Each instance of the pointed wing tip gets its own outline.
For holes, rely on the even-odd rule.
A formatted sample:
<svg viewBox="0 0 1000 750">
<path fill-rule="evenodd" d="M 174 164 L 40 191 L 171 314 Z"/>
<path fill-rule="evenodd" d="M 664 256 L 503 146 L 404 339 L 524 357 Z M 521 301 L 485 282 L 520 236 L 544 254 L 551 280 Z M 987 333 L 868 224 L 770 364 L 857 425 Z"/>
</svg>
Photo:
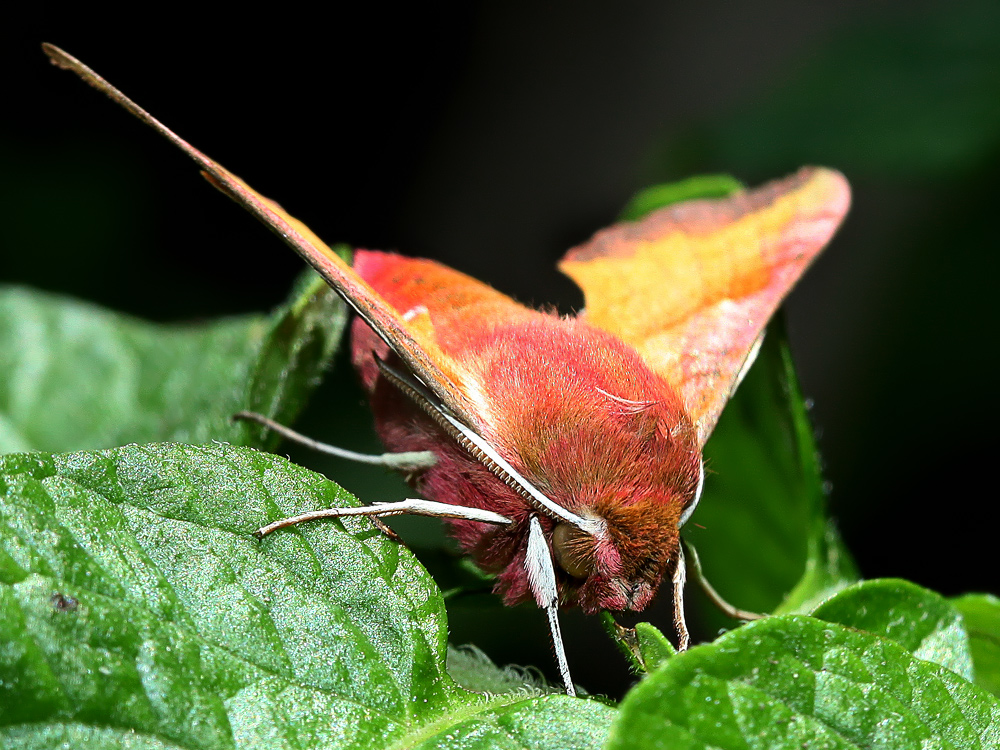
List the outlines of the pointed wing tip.
<svg viewBox="0 0 1000 750">
<path fill-rule="evenodd" d="M 86 68 L 80 61 L 57 46 L 46 42 L 41 43 L 42 50 L 49 59 L 52 64 L 62 69 L 74 71 L 78 71 Z"/>
<path fill-rule="evenodd" d="M 849 190 L 848 182 L 843 173 L 836 169 L 830 167 L 815 165 L 810 165 L 801 167 L 797 174 L 805 174 L 809 180 L 813 180 L 818 179 L 826 181 L 833 185 Z"/>
<path fill-rule="evenodd" d="M 72 70 L 80 63 L 74 58 L 60 48 L 44 41 L 41 46 L 43 52 L 49 59 L 50 63 L 62 69 Z"/>
<path fill-rule="evenodd" d="M 804 167 L 794 176 L 800 179 L 802 188 L 810 187 L 815 190 L 817 202 L 827 206 L 829 211 L 841 215 L 846 214 L 851 205 L 851 190 L 850 185 L 846 178 L 840 171 L 825 167 Z"/>
<path fill-rule="evenodd" d="M 806 241 L 811 249 L 807 254 L 811 257 L 818 255 L 838 231 L 851 206 L 851 188 L 843 174 L 836 170 L 823 167 L 804 167 L 794 175 L 762 187 L 760 191 L 769 193 L 766 203 L 770 205 L 785 201 L 793 213 L 788 217 L 789 227 L 798 226 L 798 240 Z"/>
<path fill-rule="evenodd" d="M 696 213 L 695 206 L 732 207 L 719 212 L 718 223 L 735 221 L 744 214 L 758 211 L 788 196 L 798 205 L 798 212 L 804 214 L 817 214 L 830 223 L 831 235 L 849 209 L 851 201 L 851 191 L 848 181 L 842 173 L 832 168 L 817 166 L 804 166 L 794 173 L 733 194 L 725 198 L 698 198 L 667 205 L 635 221 L 623 221 L 599 231 L 588 241 L 566 252 L 557 265 L 561 272 L 574 279 L 573 266 L 609 253 L 613 239 L 643 231 L 641 227 L 660 226 L 659 234 L 671 228 L 670 221 L 664 221 L 662 217 L 669 215 L 677 217 L 691 216 Z M 713 227 L 704 227 L 694 231 L 701 233 Z M 684 224 L 683 219 L 675 228 Z"/>
</svg>

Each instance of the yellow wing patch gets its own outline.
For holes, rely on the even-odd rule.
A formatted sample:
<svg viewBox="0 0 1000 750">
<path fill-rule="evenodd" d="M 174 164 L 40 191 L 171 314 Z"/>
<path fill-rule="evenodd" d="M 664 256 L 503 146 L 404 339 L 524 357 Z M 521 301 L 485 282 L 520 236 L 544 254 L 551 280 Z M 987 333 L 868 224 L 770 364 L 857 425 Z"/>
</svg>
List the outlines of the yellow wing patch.
<svg viewBox="0 0 1000 750">
<path fill-rule="evenodd" d="M 725 199 L 692 201 L 662 208 L 637 222 L 619 224 L 598 233 L 587 243 L 568 252 L 559 266 L 585 293 L 585 320 L 614 334 L 639 351 L 645 362 L 678 390 L 704 444 L 733 388 L 741 369 L 768 320 L 807 267 L 833 235 L 847 211 L 851 199 L 847 182 L 837 171 L 809 167 L 788 178 Z"/>
</svg>

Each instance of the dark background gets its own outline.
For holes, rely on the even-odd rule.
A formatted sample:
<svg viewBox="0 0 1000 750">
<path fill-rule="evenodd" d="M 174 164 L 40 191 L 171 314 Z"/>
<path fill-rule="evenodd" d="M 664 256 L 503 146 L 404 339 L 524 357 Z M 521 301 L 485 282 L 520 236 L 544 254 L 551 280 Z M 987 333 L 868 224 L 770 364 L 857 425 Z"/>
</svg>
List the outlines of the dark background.
<svg viewBox="0 0 1000 750">
<path fill-rule="evenodd" d="M 831 507 L 866 577 L 901 576 L 948 594 L 999 589 L 992 551 L 995 540 L 997 254 L 996 176 L 1000 158 L 1000 5 L 991 0 L 948 2 L 757 2 L 719 4 L 554 2 L 467 3 L 452 9 L 369 7 L 313 13 L 276 5 L 268 15 L 172 16 L 148 7 L 141 18 L 47 13 L 7 20 L 0 36 L 5 85 L 0 135 L 0 279 L 64 292 L 154 320 L 173 321 L 268 309 L 282 300 L 301 263 L 262 228 L 201 181 L 189 161 L 69 74 L 51 68 L 37 46 L 44 40 L 60 45 L 89 64 L 188 139 L 304 220 L 324 239 L 438 258 L 528 302 L 573 309 L 581 300 L 553 265 L 564 250 L 610 222 L 635 190 L 656 182 L 721 170 L 753 184 L 813 163 L 841 168 L 855 187 L 855 204 L 846 226 L 788 302 L 792 340 L 832 486 Z M 453 641 L 481 643 L 498 660 L 549 665 L 543 619 L 490 611 L 488 634 L 474 602 L 452 611 Z M 302 424 L 321 438 L 368 427 L 359 393 L 349 414 L 323 407 L 352 376 L 341 366 Z M 369 499 L 394 499 L 400 488 L 295 454 Z M 575 675 L 583 684 L 600 685 L 604 661 L 570 646 Z M 568 630 L 594 632 L 598 626 L 571 617 Z M 520 640 L 536 642 L 538 654 L 520 648 Z M 371 440 L 347 434 L 353 448 Z"/>
</svg>

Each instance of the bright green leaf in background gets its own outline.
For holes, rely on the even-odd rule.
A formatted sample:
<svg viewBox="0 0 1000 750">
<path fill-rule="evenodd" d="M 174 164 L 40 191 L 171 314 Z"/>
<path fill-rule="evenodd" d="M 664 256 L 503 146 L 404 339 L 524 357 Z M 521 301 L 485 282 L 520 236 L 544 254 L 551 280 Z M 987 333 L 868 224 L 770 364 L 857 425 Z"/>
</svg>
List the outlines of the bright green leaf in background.
<svg viewBox="0 0 1000 750">
<path fill-rule="evenodd" d="M 213 440 L 255 445 L 265 444 L 261 427 L 231 423 L 231 415 L 245 408 L 288 422 L 299 412 L 339 343 L 346 319 L 345 305 L 313 274 L 299 282 L 289 302 L 269 317 L 254 315 L 189 325 L 155 325 L 79 302 L 21 288 L 0 288 L 0 449 L 0 453 L 33 450 L 55 451 L 105 448 L 128 443 L 173 440 L 199 444 Z"/>
<path fill-rule="evenodd" d="M 724 198 L 743 188 L 743 184 L 728 174 L 694 176 L 684 180 L 650 186 L 634 195 L 620 213 L 619 221 L 634 221 L 659 208 L 676 203 L 694 199 Z"/>
<path fill-rule="evenodd" d="M 446 627 L 441 593 L 409 552 L 360 519 L 306 525 L 256 542 L 250 532 L 263 521 L 310 509 L 357 502 L 333 484 L 278 457 L 239 447 L 160 444 L 64 455 L 16 454 L 0 459 L 0 746 L 110 746 L 210 748 L 247 747 L 469 747 L 599 747 L 615 711 L 601 704 L 562 696 L 500 695 L 489 698 L 460 689 L 445 672 Z"/>
<path fill-rule="evenodd" d="M 962 615 L 969 635 L 971 651 L 974 667 L 976 684 L 988 690 L 996 696 L 1000 697 L 1000 599 L 990 594 L 968 594 L 952 601 L 955 606 Z"/>
</svg>

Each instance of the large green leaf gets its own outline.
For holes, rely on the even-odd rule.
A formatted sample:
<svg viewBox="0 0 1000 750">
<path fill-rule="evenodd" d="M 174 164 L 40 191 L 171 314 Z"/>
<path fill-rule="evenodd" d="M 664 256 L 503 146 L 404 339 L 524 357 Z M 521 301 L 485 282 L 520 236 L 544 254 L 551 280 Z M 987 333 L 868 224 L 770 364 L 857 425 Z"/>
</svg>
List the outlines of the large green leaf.
<svg viewBox="0 0 1000 750">
<path fill-rule="evenodd" d="M 625 698 L 607 746 L 608 750 L 655 748 L 877 748 L 1000 748 L 1000 706 L 991 695 L 939 665 L 915 657 L 898 643 L 869 633 L 799 615 L 782 615 L 755 622 L 670 659 Z"/>
<path fill-rule="evenodd" d="M 934 662 L 955 672 L 967 680 L 973 680 L 973 666 L 969 638 L 962 616 L 954 605 L 939 595 L 907 581 L 895 579 L 883 579 L 861 582 L 840 592 L 811 612 L 814 617 L 890 638 L 900 644 L 918 658 Z"/>
<path fill-rule="evenodd" d="M 251 315 L 194 325 L 155 325 L 80 302 L 22 288 L 0 289 L 0 453 L 19 451 L 95 449 L 128 443 L 173 440 L 194 443 L 222 440 L 242 444 L 260 445 L 266 440 L 261 427 L 231 423 L 230 416 L 241 409 L 255 410 L 289 422 L 298 412 L 338 344 L 346 318 L 344 305 L 314 274 L 299 282 L 289 302 L 270 317 Z"/>
<path fill-rule="evenodd" d="M 963 616 L 969 636 L 976 683 L 988 690 L 996 696 L 1000 697 L 1000 600 L 995 596 L 987 594 L 969 594 L 953 600 L 953 604 Z"/>
<path fill-rule="evenodd" d="M 446 622 L 441 594 L 411 554 L 360 519 L 305 525 L 256 542 L 249 533 L 261 522 L 304 510 L 357 502 L 327 480 L 280 458 L 240 447 L 161 444 L 63 455 L 17 454 L 0 459 L 0 746 L 232 748 L 236 747 L 597 747 L 615 712 L 602 704 L 556 695 L 532 697 L 523 693 L 485 696 L 460 689 L 445 671 Z"/>
</svg>

